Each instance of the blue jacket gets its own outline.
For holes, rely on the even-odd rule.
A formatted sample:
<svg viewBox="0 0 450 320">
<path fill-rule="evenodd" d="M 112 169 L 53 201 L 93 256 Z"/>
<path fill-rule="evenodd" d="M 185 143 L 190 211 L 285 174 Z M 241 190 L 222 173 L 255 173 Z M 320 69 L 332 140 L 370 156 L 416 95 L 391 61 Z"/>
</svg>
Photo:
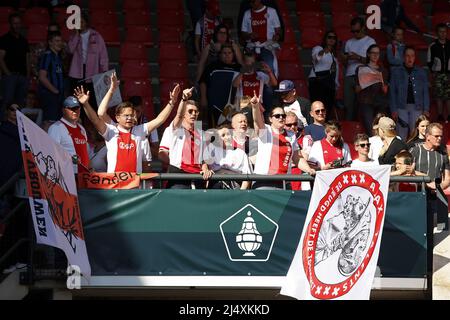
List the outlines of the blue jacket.
<svg viewBox="0 0 450 320">
<path fill-rule="evenodd" d="M 391 112 L 397 112 L 398 109 L 405 109 L 407 100 L 409 74 L 404 66 L 392 68 L 390 84 L 390 91 L 389 95 Z M 411 76 L 413 87 L 416 109 L 424 112 L 429 111 L 430 103 L 429 98 L 428 77 L 426 72 L 422 67 L 415 66 L 412 71 Z"/>
</svg>

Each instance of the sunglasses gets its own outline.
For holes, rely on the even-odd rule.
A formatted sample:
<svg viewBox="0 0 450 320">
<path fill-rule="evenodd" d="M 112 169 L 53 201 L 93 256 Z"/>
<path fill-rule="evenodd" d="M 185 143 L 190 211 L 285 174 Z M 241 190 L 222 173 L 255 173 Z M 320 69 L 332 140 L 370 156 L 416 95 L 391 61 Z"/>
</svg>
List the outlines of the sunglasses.
<svg viewBox="0 0 450 320">
<path fill-rule="evenodd" d="M 293 123 L 286 123 L 285 125 L 286 127 L 290 127 L 295 126 L 295 127 L 299 125 L 298 124 L 297 122 Z"/>
<path fill-rule="evenodd" d="M 314 114 L 318 114 L 317 115 L 321 113 L 326 113 L 326 109 L 321 109 L 313 111 L 316 113 Z"/>
<path fill-rule="evenodd" d="M 189 113 L 187 114 L 192 114 L 196 115 L 200 113 L 199 112 L 198 110 L 190 109 L 186 111 Z"/>
<path fill-rule="evenodd" d="M 286 119 L 286 114 L 274 114 L 271 116 L 276 118 L 277 119 L 281 119 L 279 118 Z"/>
<path fill-rule="evenodd" d="M 357 145 L 363 148 L 368 147 L 368 149 L 371 145 L 371 143 L 362 143 Z"/>
</svg>

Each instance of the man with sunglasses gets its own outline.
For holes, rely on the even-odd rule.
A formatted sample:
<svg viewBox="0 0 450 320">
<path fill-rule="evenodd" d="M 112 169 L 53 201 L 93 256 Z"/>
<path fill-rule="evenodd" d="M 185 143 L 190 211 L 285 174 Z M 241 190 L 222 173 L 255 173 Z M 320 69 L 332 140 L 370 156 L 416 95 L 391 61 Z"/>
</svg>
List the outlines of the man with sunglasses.
<svg viewBox="0 0 450 320">
<path fill-rule="evenodd" d="M 80 110 L 81 106 L 77 98 L 70 96 L 63 101 L 62 115 L 61 119 L 57 121 L 49 127 L 48 132 L 49 136 L 56 142 L 62 146 L 72 157 L 74 164 L 74 173 L 87 172 L 89 167 L 89 158 L 87 144 L 87 136 L 85 128 L 78 122 L 80 117 Z"/>
<path fill-rule="evenodd" d="M 351 166 L 352 168 L 357 167 L 357 168 L 362 167 L 378 165 L 378 160 L 374 160 L 370 158 L 369 157 L 369 152 L 371 143 L 369 142 L 369 138 L 367 134 L 364 134 L 360 133 L 356 135 L 354 142 L 355 149 L 358 153 L 358 158 L 352 161 Z"/>
<path fill-rule="evenodd" d="M 351 121 L 356 120 L 356 97 L 355 90 L 356 82 L 355 75 L 357 67 L 366 63 L 367 49 L 372 45 L 376 43 L 374 39 L 366 35 L 365 30 L 365 22 L 362 18 L 356 17 L 351 20 L 351 32 L 353 33 L 354 37 L 346 41 L 344 51 L 343 61 L 346 66 L 346 69 L 344 81 L 344 105 L 346 110 L 345 119 Z"/>
<path fill-rule="evenodd" d="M 284 80 L 279 83 L 278 89 L 274 90 L 279 96 L 279 103 L 283 108 L 286 113 L 291 111 L 295 113 L 298 119 L 298 125 L 303 124 L 304 128 L 312 121 L 308 114 L 311 107 L 309 100 L 297 96 L 297 94 L 294 83 L 290 80 Z"/>
<path fill-rule="evenodd" d="M 326 109 L 324 105 L 321 101 L 314 101 L 311 106 L 310 116 L 314 119 L 314 122 L 305 128 L 305 135 L 310 135 L 314 141 L 322 140 L 326 136 L 325 131 L 325 127 L 324 127 L 326 120 Z"/>
</svg>

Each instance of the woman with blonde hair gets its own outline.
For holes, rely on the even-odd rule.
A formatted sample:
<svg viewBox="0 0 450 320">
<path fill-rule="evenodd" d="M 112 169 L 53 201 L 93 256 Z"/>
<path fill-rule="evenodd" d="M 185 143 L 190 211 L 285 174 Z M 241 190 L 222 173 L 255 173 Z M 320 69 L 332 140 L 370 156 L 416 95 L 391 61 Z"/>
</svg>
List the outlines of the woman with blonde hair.
<svg viewBox="0 0 450 320">
<path fill-rule="evenodd" d="M 391 165 L 395 163 L 395 157 L 399 152 L 403 150 L 407 150 L 407 145 L 399 138 L 397 136 L 396 129 L 395 131 L 396 126 L 395 122 L 389 117 L 381 117 L 378 123 L 379 124 L 373 127 L 378 130 L 378 134 L 383 142 L 383 146 L 380 152 L 379 159 L 379 164 L 389 164 Z"/>
</svg>

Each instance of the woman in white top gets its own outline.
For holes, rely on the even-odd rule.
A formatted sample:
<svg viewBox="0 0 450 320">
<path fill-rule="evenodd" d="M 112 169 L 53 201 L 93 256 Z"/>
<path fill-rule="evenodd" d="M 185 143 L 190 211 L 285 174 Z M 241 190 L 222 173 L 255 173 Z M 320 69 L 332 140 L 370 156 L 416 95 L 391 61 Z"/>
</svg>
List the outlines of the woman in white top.
<svg viewBox="0 0 450 320">
<path fill-rule="evenodd" d="M 372 133 L 373 135 L 369 138 L 370 148 L 369 152 L 368 157 L 372 159 L 378 159 L 380 152 L 383 147 L 383 142 L 381 138 L 378 134 L 378 129 L 374 129 L 374 127 L 378 125 L 379 119 L 388 116 L 384 113 L 377 113 L 372 123 Z"/>
<path fill-rule="evenodd" d="M 314 101 L 318 100 L 323 102 L 329 115 L 331 110 L 335 103 L 335 96 L 336 90 L 339 85 L 338 80 L 338 62 L 336 57 L 337 37 L 336 33 L 333 31 L 328 31 L 325 35 L 321 45 L 316 46 L 312 50 L 312 62 L 313 66 L 309 76 L 309 88 L 310 100 Z"/>
</svg>

